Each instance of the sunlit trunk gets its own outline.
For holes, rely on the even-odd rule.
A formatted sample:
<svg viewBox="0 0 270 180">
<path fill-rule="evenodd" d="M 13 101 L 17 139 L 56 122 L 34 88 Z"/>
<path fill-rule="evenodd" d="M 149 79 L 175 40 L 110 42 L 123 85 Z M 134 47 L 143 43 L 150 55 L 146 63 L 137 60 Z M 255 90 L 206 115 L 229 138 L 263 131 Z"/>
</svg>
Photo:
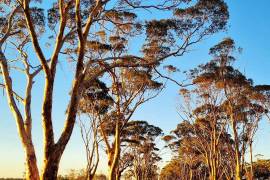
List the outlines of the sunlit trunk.
<svg viewBox="0 0 270 180">
<path fill-rule="evenodd" d="M 211 169 L 211 173 L 209 179 L 212 180 L 217 180 L 216 169 L 214 163 L 213 164 L 213 165 Z"/>
<path fill-rule="evenodd" d="M 9 107 L 16 121 L 16 123 L 18 131 L 26 156 L 26 168 L 27 172 L 26 177 L 28 179 L 35 180 L 39 180 L 39 174 L 34 146 L 33 146 L 31 134 L 31 120 L 29 119 L 25 122 L 19 109 L 14 98 L 13 87 L 11 78 L 9 74 L 9 69 L 6 58 L 5 57 L 2 51 L 0 49 L 0 61 L 1 73 L 3 77 L 5 85 L 5 88 L 9 105 Z M 27 99 L 26 107 L 29 106 L 29 99 Z"/>
<path fill-rule="evenodd" d="M 58 151 L 59 152 L 55 152 L 50 155 L 48 159 L 45 159 L 42 175 L 42 180 L 56 180 L 57 178 L 58 171 L 59 169 L 59 165 L 62 154 L 62 152 Z"/>
<path fill-rule="evenodd" d="M 108 162 L 109 172 L 108 173 L 110 180 L 115 180 L 116 178 L 114 175 L 112 164 L 113 164 L 114 154 L 114 149 L 110 149 L 112 150 L 108 153 Z"/>
<path fill-rule="evenodd" d="M 111 153 L 109 156 L 109 160 L 111 163 L 111 165 L 109 167 L 109 180 L 117 180 L 119 179 L 116 174 L 116 171 L 119 163 L 120 153 L 120 123 L 118 119 L 116 123 L 115 136 L 115 141 L 113 153 L 113 157 Z"/>
<path fill-rule="evenodd" d="M 141 180 L 140 175 L 141 174 L 137 172 L 135 176 L 135 179 L 137 180 Z"/>
<path fill-rule="evenodd" d="M 249 144 L 250 154 L 250 179 L 253 179 L 253 155 L 252 142 Z"/>
<path fill-rule="evenodd" d="M 38 180 L 40 179 L 39 174 L 35 152 L 33 146 L 32 146 L 25 148 L 27 149 L 26 156 L 26 178 L 30 180 Z"/>
<path fill-rule="evenodd" d="M 193 174 L 192 170 L 190 170 L 189 175 L 189 180 L 192 180 L 193 178 Z"/>
<path fill-rule="evenodd" d="M 230 106 L 230 117 L 233 134 L 234 142 L 235 155 L 234 153 L 235 157 L 235 180 L 241 180 L 241 164 L 240 160 L 241 156 L 240 158 L 239 145 L 239 140 L 238 136 L 237 127 L 236 123 L 234 119 L 233 109 L 231 105 Z"/>
<path fill-rule="evenodd" d="M 217 142 L 216 131 L 216 124 L 212 125 L 214 126 L 211 133 L 211 147 L 209 155 L 209 159 L 207 161 L 209 165 L 208 164 L 209 170 L 208 169 L 209 174 L 209 179 L 212 180 L 216 180 L 217 178 L 217 149 L 216 144 L 217 144 L 216 140 Z M 213 123 L 215 123 L 214 121 Z"/>
<path fill-rule="evenodd" d="M 235 159 L 236 163 L 235 168 L 235 180 L 241 180 L 241 167 L 240 160 L 239 145 L 238 135 L 235 123 L 233 123 L 233 132 L 235 144 Z"/>
</svg>

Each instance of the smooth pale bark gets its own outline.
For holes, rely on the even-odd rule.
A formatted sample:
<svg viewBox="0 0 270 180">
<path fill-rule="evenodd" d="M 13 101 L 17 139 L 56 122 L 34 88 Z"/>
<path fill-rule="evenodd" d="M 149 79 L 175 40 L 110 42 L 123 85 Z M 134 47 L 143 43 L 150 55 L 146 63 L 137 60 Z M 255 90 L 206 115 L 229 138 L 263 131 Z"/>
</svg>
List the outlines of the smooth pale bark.
<svg viewBox="0 0 270 180">
<path fill-rule="evenodd" d="M 28 120 L 28 124 L 25 124 L 21 113 L 15 101 L 14 96 L 13 88 L 11 78 L 9 74 L 8 68 L 7 61 L 3 53 L 1 51 L 0 54 L 0 63 L 2 74 L 4 80 L 5 88 L 9 105 L 11 111 L 16 121 L 16 123 L 19 135 L 26 155 L 26 159 L 27 179 L 35 180 L 39 180 L 39 174 L 35 152 L 35 150 L 32 141 L 32 137 L 27 135 L 31 135 L 31 133 L 27 133 L 26 129 L 31 132 L 31 122 L 32 121 Z M 27 102 L 25 105 L 29 105 Z"/>
<path fill-rule="evenodd" d="M 30 140 L 28 149 L 26 152 L 27 170 L 27 172 L 31 172 L 32 173 L 28 173 L 26 177 L 32 180 L 33 179 L 39 179 L 39 171 L 37 165 L 37 161 L 34 146 L 31 139 L 32 135 L 32 126 L 31 107 L 31 93 L 33 82 L 32 75 L 31 77 L 28 73 L 28 79 L 26 91 L 25 104 L 24 103 L 25 109 L 25 129 L 27 136 L 28 139 Z"/>
<path fill-rule="evenodd" d="M 80 12 L 80 1 L 76 0 L 76 19 L 77 31 L 79 39 L 78 56 L 75 75 L 71 92 L 71 97 L 67 112 L 67 116 L 64 129 L 57 143 L 54 142 L 54 136 L 52 120 L 52 112 L 53 92 L 56 67 L 58 60 L 58 55 L 60 51 L 63 44 L 63 37 L 66 21 L 65 17 L 66 15 L 64 6 L 64 1 L 60 1 L 61 20 L 55 48 L 54 52 L 51 59 L 51 66 L 49 66 L 41 49 L 38 40 L 33 23 L 31 19 L 30 10 L 28 1 L 24 1 L 24 12 L 29 32 L 31 36 L 33 46 L 42 66 L 43 70 L 45 74 L 45 83 L 43 104 L 42 111 L 42 117 L 44 137 L 44 164 L 42 174 L 42 179 L 56 179 L 60 160 L 65 148 L 65 147 L 69 140 L 73 130 L 75 122 L 77 110 L 78 96 L 78 90 L 81 82 L 84 77 L 83 68 L 84 70 L 83 60 L 85 52 L 85 43 L 90 27 L 92 23 L 92 18 L 96 16 L 98 12 L 98 8 L 93 10 L 87 22 L 85 31 L 82 30 L 82 22 Z M 99 9 L 101 6 L 99 4 Z M 97 3 L 100 4 L 100 1 Z"/>
<path fill-rule="evenodd" d="M 114 153 L 112 152 L 110 152 L 108 156 L 108 160 L 109 158 L 108 162 L 109 172 L 108 171 L 109 180 L 116 180 L 115 172 L 113 171 L 112 164 L 114 156 Z"/>
<path fill-rule="evenodd" d="M 241 180 L 241 168 L 240 159 L 239 146 L 239 142 L 238 135 L 236 127 L 235 122 L 233 122 L 233 134 L 235 143 L 234 147 L 235 145 L 235 159 L 236 163 L 235 168 L 235 180 Z"/>
<path fill-rule="evenodd" d="M 92 126 L 94 133 L 93 132 L 93 137 L 94 141 L 92 145 L 93 149 L 88 149 L 90 148 L 89 145 L 88 137 L 86 137 L 84 138 L 83 133 L 84 133 L 82 129 L 84 128 L 81 125 L 81 131 L 82 137 L 84 140 L 85 150 L 86 150 L 87 164 L 86 170 L 87 170 L 86 174 L 87 176 L 87 180 L 93 180 L 94 177 L 96 173 L 99 162 L 99 146 L 98 142 L 97 137 L 98 130 L 95 121 L 94 124 Z M 85 136 L 87 136 L 88 132 L 85 132 Z M 94 157 L 94 156 L 96 156 L 96 161 Z"/>
<path fill-rule="evenodd" d="M 210 157 L 211 158 L 210 161 L 211 162 L 210 169 L 210 175 L 209 179 L 212 180 L 216 180 L 217 178 L 217 162 L 218 164 L 217 159 L 217 146 L 216 148 L 217 144 L 216 129 L 216 123 L 214 126 L 214 130 L 211 136 L 212 136 L 211 148 Z"/>
<path fill-rule="evenodd" d="M 253 142 L 249 143 L 250 155 L 250 179 L 253 180 L 253 152 L 252 143 Z"/>
<path fill-rule="evenodd" d="M 241 177 L 241 164 L 240 157 L 241 159 L 240 155 L 239 146 L 239 141 L 237 129 L 237 122 L 235 122 L 234 117 L 233 110 L 233 106 L 232 108 L 231 102 L 229 106 L 230 110 L 230 117 L 231 125 L 233 133 L 234 144 L 234 148 L 235 154 L 234 153 L 235 163 L 235 180 L 239 180 L 243 179 Z"/>
<path fill-rule="evenodd" d="M 191 169 L 189 175 L 189 180 L 192 180 L 193 178 L 193 173 Z"/>
<path fill-rule="evenodd" d="M 72 89 L 70 102 L 67 113 L 67 117 L 65 122 L 65 126 L 63 131 L 57 143 L 52 146 L 48 146 L 44 159 L 44 166 L 42 175 L 42 179 L 47 180 L 56 178 L 58 173 L 59 165 L 60 160 L 66 146 L 71 136 L 75 123 L 76 116 L 77 112 L 78 98 L 78 90 L 80 86 L 80 83 L 84 77 L 84 74 L 82 74 L 83 68 L 83 62 L 82 62 L 84 54 L 83 50 L 84 48 L 84 44 L 82 44 L 79 48 L 79 58 L 78 56 L 79 61 L 77 64 L 75 79 L 73 83 L 73 87 Z M 45 142 L 48 144 L 51 142 Z M 47 139 L 50 140 L 50 138 Z"/>
<path fill-rule="evenodd" d="M 137 180 L 141 180 L 140 177 L 140 176 L 137 172 L 135 175 L 135 179 Z"/>
<path fill-rule="evenodd" d="M 33 145 L 32 145 L 25 149 L 26 153 L 26 166 L 27 170 L 26 175 L 27 179 L 32 180 L 40 180 L 39 173 L 37 165 L 37 162 L 34 147 L 33 149 Z"/>
<path fill-rule="evenodd" d="M 116 123 L 115 136 L 115 142 L 113 152 L 114 153 L 109 155 L 109 156 L 111 164 L 110 163 L 109 170 L 109 180 L 118 180 L 118 177 L 116 173 L 117 168 L 119 163 L 120 153 L 120 123 L 118 119 Z"/>
</svg>

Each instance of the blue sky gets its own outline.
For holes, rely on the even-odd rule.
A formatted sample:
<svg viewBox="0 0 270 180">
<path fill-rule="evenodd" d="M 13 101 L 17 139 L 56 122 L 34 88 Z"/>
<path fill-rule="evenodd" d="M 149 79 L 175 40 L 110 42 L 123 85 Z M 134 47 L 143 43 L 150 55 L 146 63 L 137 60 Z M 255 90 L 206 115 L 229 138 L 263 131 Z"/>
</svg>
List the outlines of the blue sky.
<svg viewBox="0 0 270 180">
<path fill-rule="evenodd" d="M 243 48 L 243 53 L 237 56 L 237 60 L 236 66 L 257 84 L 270 84 L 270 13 L 269 9 L 270 5 L 270 0 L 262 0 L 255 2 L 252 0 L 244 0 L 232 1 L 227 0 L 230 13 L 230 20 L 227 32 L 220 33 L 206 39 L 197 46 L 193 48 L 191 52 L 182 57 L 170 61 L 175 64 L 182 70 L 187 70 L 210 59 L 208 55 L 208 49 L 212 46 L 216 44 L 225 37 L 232 37 L 235 41 L 237 45 Z M 8 108 L 5 96 L 0 96 L 0 177 L 20 177 L 24 169 L 24 153 L 18 137 L 15 122 Z M 160 96 L 142 106 L 135 114 L 133 119 L 147 120 L 152 124 L 159 126 L 167 133 L 175 128 L 180 121 L 177 111 L 177 104 L 181 103 L 178 96 L 179 87 L 170 82 L 168 86 Z M 63 128 L 65 110 L 68 100 L 67 95 L 71 85 L 70 78 L 70 72 L 73 68 L 66 64 L 61 64 L 58 68 L 59 72 L 57 80 L 58 85 L 55 92 L 54 111 L 54 127 L 56 130 L 56 139 Z M 74 133 L 67 147 L 62 159 L 60 167 L 60 172 L 65 172 L 69 169 L 79 169 L 84 167 L 84 155 L 82 151 L 82 141 L 76 127 Z M 42 131 L 40 115 L 40 111 L 37 107 L 41 104 L 43 94 L 38 91 L 43 85 L 43 81 L 36 80 L 36 87 L 34 90 L 34 108 L 33 115 L 34 121 L 33 128 L 34 141 L 38 156 L 38 163 L 42 164 Z M 270 158 L 270 142 L 264 140 L 270 138 L 270 123 L 263 119 L 255 141 L 255 154 L 260 153 Z M 23 83 L 21 79 L 13 82 L 19 89 Z M 179 80 L 183 78 L 183 74 L 175 74 L 174 78 Z M 104 167 L 101 166 L 99 170 L 106 171 Z M 103 165 L 107 159 L 105 155 L 104 158 Z"/>
</svg>

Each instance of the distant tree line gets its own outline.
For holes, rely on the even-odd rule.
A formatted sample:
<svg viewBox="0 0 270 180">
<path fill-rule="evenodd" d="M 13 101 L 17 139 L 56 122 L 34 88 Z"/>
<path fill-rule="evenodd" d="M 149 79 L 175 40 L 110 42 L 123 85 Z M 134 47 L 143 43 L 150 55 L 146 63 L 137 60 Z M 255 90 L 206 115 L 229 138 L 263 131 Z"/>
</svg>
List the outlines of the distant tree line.
<svg viewBox="0 0 270 180">
<path fill-rule="evenodd" d="M 86 174 L 85 170 L 71 170 L 65 175 L 61 175 L 57 177 L 57 180 L 86 180 L 87 178 L 87 172 Z M 107 180 L 107 177 L 103 174 L 96 174 L 93 178 L 93 180 Z"/>
</svg>

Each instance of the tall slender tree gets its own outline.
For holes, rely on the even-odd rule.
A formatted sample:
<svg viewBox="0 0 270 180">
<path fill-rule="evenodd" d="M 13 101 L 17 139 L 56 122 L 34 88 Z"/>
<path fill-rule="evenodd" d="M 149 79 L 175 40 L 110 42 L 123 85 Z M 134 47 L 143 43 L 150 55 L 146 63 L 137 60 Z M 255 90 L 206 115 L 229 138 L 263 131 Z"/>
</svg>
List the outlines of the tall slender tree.
<svg viewBox="0 0 270 180">
<path fill-rule="evenodd" d="M 112 83 L 109 89 L 108 93 L 111 100 L 107 110 L 102 117 L 99 129 L 106 148 L 106 152 L 108 156 L 109 176 L 111 179 L 118 178 L 117 173 L 119 166 L 121 150 L 121 146 L 123 139 L 126 135 L 125 133 L 125 129 L 132 116 L 135 111 L 140 105 L 157 96 L 162 88 L 162 84 L 152 79 L 151 70 L 148 68 L 117 68 L 110 72 Z"/>
</svg>

